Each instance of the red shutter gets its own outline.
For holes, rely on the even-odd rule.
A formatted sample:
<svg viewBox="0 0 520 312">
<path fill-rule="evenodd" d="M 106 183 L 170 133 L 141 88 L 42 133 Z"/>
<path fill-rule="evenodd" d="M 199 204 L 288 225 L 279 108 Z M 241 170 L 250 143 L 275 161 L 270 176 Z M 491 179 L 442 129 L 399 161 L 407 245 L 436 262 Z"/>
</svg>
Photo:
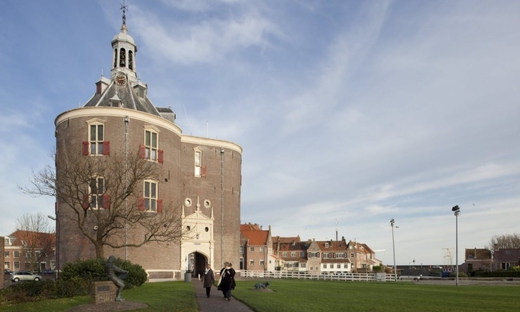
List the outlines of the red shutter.
<svg viewBox="0 0 520 312">
<path fill-rule="evenodd" d="M 206 177 L 206 167 L 207 166 L 203 165 L 201 167 L 201 175 L 202 177 Z"/>
<path fill-rule="evenodd" d="M 164 200 L 161 199 L 157 200 L 157 211 L 158 213 L 162 213 L 163 211 L 163 201 Z"/>
<path fill-rule="evenodd" d="M 86 156 L 89 155 L 89 142 L 85 141 L 83 141 L 82 144 L 82 155 Z"/>
<path fill-rule="evenodd" d="M 144 159 L 146 157 L 145 146 L 143 145 L 139 145 L 139 156 Z"/>
<path fill-rule="evenodd" d="M 104 194 L 103 197 L 102 205 L 104 209 L 110 209 L 111 200 L 110 199 L 110 195 L 106 194 Z"/>
<path fill-rule="evenodd" d="M 164 161 L 164 151 L 162 150 L 158 150 L 158 161 L 159 163 L 163 163 Z"/>
<path fill-rule="evenodd" d="M 87 195 L 86 194 L 83 200 L 82 207 L 85 211 L 86 210 L 90 207 L 89 199 L 89 196 Z"/>
<path fill-rule="evenodd" d="M 109 155 L 110 153 L 110 142 L 108 141 L 103 141 L 103 155 Z"/>
<path fill-rule="evenodd" d="M 144 197 L 140 197 L 138 200 L 138 208 L 140 211 L 144 211 L 145 209 L 144 201 Z"/>
</svg>

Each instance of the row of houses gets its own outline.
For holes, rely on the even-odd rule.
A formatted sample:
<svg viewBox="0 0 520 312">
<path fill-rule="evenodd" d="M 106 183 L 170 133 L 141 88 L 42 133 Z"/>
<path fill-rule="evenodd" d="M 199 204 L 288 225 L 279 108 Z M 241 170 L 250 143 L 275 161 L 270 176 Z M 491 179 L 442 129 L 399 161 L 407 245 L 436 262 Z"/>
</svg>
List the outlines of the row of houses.
<svg viewBox="0 0 520 312">
<path fill-rule="evenodd" d="M 482 248 L 465 249 L 465 262 L 461 266 L 459 270 L 461 271 L 470 273 L 476 271 L 492 271 L 507 270 L 516 266 L 520 266 L 520 248 L 507 248 L 503 249 L 496 247 L 494 251 Z"/>
<path fill-rule="evenodd" d="M 281 271 L 298 272 L 314 274 L 339 274 L 355 272 L 372 272 L 374 267 L 381 266 L 382 262 L 375 257 L 375 253 L 368 245 L 354 241 L 346 241 L 344 237 L 339 240 L 316 241 L 315 239 L 301 240 L 299 236 L 289 237 L 272 236 L 270 225 L 268 230 L 264 230 L 257 224 L 248 223 L 241 225 L 241 257 L 240 270 L 269 271 Z"/>
<path fill-rule="evenodd" d="M 257 224 L 248 223 L 240 225 L 241 243 L 239 270 L 301 272 L 315 274 L 339 274 L 353 272 L 368 272 L 373 271 L 374 267 L 382 265 L 381 261 L 376 258 L 375 253 L 367 244 L 351 241 L 346 241 L 344 237 L 338 240 L 317 241 L 313 239 L 303 240 L 298 236 L 288 237 L 272 236 L 270 227 L 265 231 Z M 56 238 L 54 233 L 41 233 L 17 230 L 3 239 L 0 243 L 0 250 L 4 255 L 4 268 L 13 271 L 23 270 L 38 271 L 56 268 Z M 520 265 L 520 249 L 503 249 L 497 248 L 493 251 L 483 248 L 465 249 L 464 263 L 459 267 L 459 271 L 470 273 L 476 271 L 491 271 L 506 270 Z"/>
<path fill-rule="evenodd" d="M 18 271 L 22 270 L 31 271 L 43 271 L 47 269 L 56 269 L 56 238 L 55 233 L 46 233 L 31 231 L 18 230 L 3 238 L 4 269 L 12 271 Z"/>
</svg>

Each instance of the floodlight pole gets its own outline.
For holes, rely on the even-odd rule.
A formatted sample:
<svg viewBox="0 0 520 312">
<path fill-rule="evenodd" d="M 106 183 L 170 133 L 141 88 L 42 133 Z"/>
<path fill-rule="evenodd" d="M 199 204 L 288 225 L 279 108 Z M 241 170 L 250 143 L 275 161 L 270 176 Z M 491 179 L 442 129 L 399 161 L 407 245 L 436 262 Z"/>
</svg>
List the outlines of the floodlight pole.
<svg viewBox="0 0 520 312">
<path fill-rule="evenodd" d="M 393 252 L 394 270 L 394 280 L 397 281 L 396 261 L 395 258 L 395 247 L 394 232 L 394 228 L 395 220 L 392 218 L 390 221 L 390 222 L 392 229 L 392 236 Z"/>
<path fill-rule="evenodd" d="M 456 218 L 456 268 L 456 286 L 458 286 L 459 278 L 458 256 L 458 217 L 460 213 L 460 209 L 458 205 L 457 205 L 452 208 L 452 210 Z"/>
</svg>

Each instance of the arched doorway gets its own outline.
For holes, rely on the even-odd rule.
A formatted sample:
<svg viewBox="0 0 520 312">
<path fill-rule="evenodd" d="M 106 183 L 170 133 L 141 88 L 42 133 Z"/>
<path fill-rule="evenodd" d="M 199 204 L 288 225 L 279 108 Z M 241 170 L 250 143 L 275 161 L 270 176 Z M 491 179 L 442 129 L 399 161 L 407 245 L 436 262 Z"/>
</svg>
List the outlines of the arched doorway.
<svg viewBox="0 0 520 312">
<path fill-rule="evenodd" d="M 193 252 L 195 253 L 190 254 L 190 258 L 193 259 L 193 263 L 192 261 L 193 266 L 192 268 L 193 272 L 193 276 L 199 278 L 197 277 L 202 277 L 205 271 L 206 266 L 208 262 L 208 261 L 207 257 L 203 254 L 198 252 Z"/>
</svg>

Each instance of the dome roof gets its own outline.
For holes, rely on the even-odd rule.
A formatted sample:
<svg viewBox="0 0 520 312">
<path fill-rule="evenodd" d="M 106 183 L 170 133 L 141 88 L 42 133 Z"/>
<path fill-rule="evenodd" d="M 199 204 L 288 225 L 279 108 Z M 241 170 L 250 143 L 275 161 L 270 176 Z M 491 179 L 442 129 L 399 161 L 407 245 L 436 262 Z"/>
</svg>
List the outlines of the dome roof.
<svg viewBox="0 0 520 312">
<path fill-rule="evenodd" d="M 124 42 L 128 42 L 135 46 L 135 44 L 134 40 L 127 32 L 126 27 L 122 27 L 121 32 L 115 35 L 112 41 L 112 43 L 117 42 L 115 41 Z"/>
</svg>

